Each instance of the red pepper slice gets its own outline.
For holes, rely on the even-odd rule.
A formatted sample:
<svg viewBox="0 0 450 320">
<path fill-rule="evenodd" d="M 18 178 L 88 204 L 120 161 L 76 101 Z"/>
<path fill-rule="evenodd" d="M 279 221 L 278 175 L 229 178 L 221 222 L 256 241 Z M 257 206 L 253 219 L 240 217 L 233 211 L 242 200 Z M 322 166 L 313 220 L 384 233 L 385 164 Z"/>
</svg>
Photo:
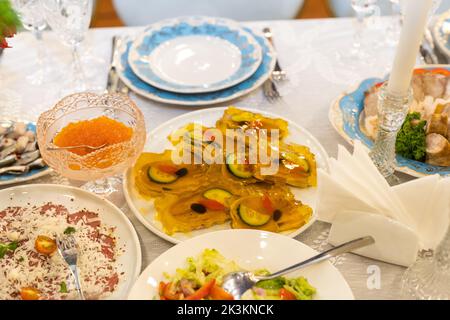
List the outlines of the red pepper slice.
<svg viewBox="0 0 450 320">
<path fill-rule="evenodd" d="M 225 206 L 221 203 L 215 200 L 209 199 L 203 199 L 199 200 L 199 203 L 208 209 L 213 210 L 213 211 L 224 210 L 225 208 Z"/>
<path fill-rule="evenodd" d="M 272 214 L 274 211 L 275 210 L 272 202 L 267 194 L 264 194 L 264 195 L 262 199 L 262 204 L 265 209 L 266 210 L 268 214 Z"/>
<path fill-rule="evenodd" d="M 214 300 L 234 300 L 234 297 L 226 291 L 219 286 L 215 285 L 211 288 L 210 295 L 211 299 Z"/>
<path fill-rule="evenodd" d="M 168 282 L 170 283 L 166 284 L 163 292 L 163 296 L 165 299 L 166 300 L 180 300 L 181 298 L 181 294 L 173 291 L 172 288 L 173 284 L 172 282 Z"/>
<path fill-rule="evenodd" d="M 283 287 L 280 291 L 280 296 L 281 300 L 297 300 L 295 295 L 288 290 L 284 288 Z"/>
<path fill-rule="evenodd" d="M 164 164 L 160 164 L 162 165 L 158 165 L 158 169 L 163 172 L 170 174 L 175 174 L 178 170 L 178 168 L 174 165 L 169 165 L 171 164 L 166 165 Z"/>
<path fill-rule="evenodd" d="M 200 300 L 208 296 L 209 295 L 212 288 L 215 284 L 215 279 L 212 279 L 212 280 L 208 282 L 205 284 L 193 294 L 187 297 L 186 296 L 186 300 Z"/>
</svg>

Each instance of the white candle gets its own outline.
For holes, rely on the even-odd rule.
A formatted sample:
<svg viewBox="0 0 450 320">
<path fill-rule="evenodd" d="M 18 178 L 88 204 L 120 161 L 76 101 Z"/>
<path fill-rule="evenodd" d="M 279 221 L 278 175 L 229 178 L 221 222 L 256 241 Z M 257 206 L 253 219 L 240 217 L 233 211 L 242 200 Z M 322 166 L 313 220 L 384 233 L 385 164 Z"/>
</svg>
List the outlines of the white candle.
<svg viewBox="0 0 450 320">
<path fill-rule="evenodd" d="M 401 95 L 406 95 L 410 86 L 412 75 L 420 45 L 423 39 L 424 32 L 428 19 L 428 14 L 434 0 L 407 0 L 403 11 L 405 12 L 403 25 L 397 49 L 392 71 L 388 83 L 388 92 L 392 94 Z"/>
</svg>

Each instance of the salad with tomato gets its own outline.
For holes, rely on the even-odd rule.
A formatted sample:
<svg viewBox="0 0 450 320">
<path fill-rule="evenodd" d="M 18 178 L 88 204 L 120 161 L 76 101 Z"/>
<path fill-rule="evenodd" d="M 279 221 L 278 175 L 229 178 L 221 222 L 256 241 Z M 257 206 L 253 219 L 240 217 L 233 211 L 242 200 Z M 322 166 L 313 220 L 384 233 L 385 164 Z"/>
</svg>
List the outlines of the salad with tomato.
<svg viewBox="0 0 450 320">
<path fill-rule="evenodd" d="M 243 271 L 234 261 L 226 259 L 216 249 L 205 249 L 197 258 L 189 257 L 186 261 L 187 266 L 176 270 L 175 275 L 163 274 L 167 281 L 161 281 L 159 285 L 159 300 L 233 300 L 233 297 L 221 287 L 222 282 L 225 275 L 231 272 Z M 278 278 L 258 282 L 255 287 L 249 290 L 243 295 L 243 299 L 250 300 L 312 300 L 317 290 L 303 277 L 293 278 L 278 277 Z M 254 273 L 260 275 L 269 274 L 268 270 L 259 270 Z"/>
</svg>

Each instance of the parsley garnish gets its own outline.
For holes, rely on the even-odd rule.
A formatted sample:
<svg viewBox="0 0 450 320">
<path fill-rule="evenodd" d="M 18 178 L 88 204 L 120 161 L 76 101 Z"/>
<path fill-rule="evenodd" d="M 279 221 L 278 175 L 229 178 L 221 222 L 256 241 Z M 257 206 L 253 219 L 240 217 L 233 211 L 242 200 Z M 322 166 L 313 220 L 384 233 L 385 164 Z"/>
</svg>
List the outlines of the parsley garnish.
<svg viewBox="0 0 450 320">
<path fill-rule="evenodd" d="M 64 234 L 68 235 L 69 234 L 75 233 L 76 229 L 73 227 L 68 227 L 64 230 Z"/>
<path fill-rule="evenodd" d="M 8 244 L 4 243 L 0 243 L 0 258 L 3 258 L 7 251 L 13 251 L 18 247 L 18 243 L 17 241 L 13 241 Z"/>
<path fill-rule="evenodd" d="M 66 293 L 68 292 L 66 283 L 65 282 L 61 282 L 60 285 L 60 293 Z"/>
<path fill-rule="evenodd" d="M 405 120 L 397 136 L 396 143 L 396 152 L 400 155 L 406 158 L 424 162 L 426 154 L 426 131 L 425 133 L 426 120 L 422 120 L 419 112 L 415 112 L 407 115 Z"/>
</svg>

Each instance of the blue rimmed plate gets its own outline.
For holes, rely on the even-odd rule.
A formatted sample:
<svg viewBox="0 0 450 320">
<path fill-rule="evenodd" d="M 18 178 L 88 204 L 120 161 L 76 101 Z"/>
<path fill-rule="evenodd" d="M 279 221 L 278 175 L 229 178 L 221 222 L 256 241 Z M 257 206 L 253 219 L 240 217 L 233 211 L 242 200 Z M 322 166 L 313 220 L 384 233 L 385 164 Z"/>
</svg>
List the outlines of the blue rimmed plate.
<svg viewBox="0 0 450 320">
<path fill-rule="evenodd" d="M 144 81 L 160 89 L 182 93 L 195 93 L 216 91 L 235 85 L 250 77 L 258 68 L 262 60 L 262 53 L 261 48 L 253 36 L 231 20 L 220 18 L 194 17 L 184 17 L 166 20 L 147 27 L 135 40 L 130 49 L 128 61 L 134 73 Z"/>
<path fill-rule="evenodd" d="M 2 186 L 14 184 L 24 182 L 44 176 L 48 174 L 52 171 L 49 167 L 45 166 L 47 167 L 42 168 L 38 168 L 32 169 L 28 172 L 20 175 L 0 174 L 0 186 Z M 36 127 L 34 123 L 27 123 L 27 130 L 31 131 L 36 132 Z"/>
<path fill-rule="evenodd" d="M 436 22 L 433 29 L 433 35 L 436 42 L 440 50 L 446 54 L 450 59 L 450 11 L 447 11 L 440 16 Z"/>
<path fill-rule="evenodd" d="M 254 90 L 264 83 L 269 77 L 271 72 L 275 66 L 276 56 L 273 48 L 263 35 L 255 33 L 249 29 L 243 28 L 248 32 L 253 35 L 260 46 L 262 51 L 262 59 L 261 63 L 255 72 L 247 79 L 231 87 L 217 91 L 204 93 L 186 94 L 179 93 L 163 90 L 149 84 L 139 78 L 133 71 L 128 61 L 129 52 L 133 41 L 131 40 L 122 41 L 119 50 L 118 73 L 122 81 L 131 89 L 137 93 L 149 99 L 170 104 L 195 106 L 215 104 L 235 99 L 248 93 Z"/>
<path fill-rule="evenodd" d="M 332 105 L 329 111 L 329 120 L 338 133 L 347 141 L 352 145 L 354 140 L 360 140 L 371 149 L 373 142 L 365 133 L 360 123 L 361 115 L 364 109 L 364 93 L 374 85 L 385 80 L 378 78 L 370 78 L 361 82 L 354 91 L 341 95 Z M 396 159 L 396 170 L 410 175 L 416 177 L 421 177 L 434 174 L 438 174 L 444 176 L 450 175 L 450 167 L 437 166 L 405 158 L 397 154 Z M 419 67 L 425 69 L 445 68 L 450 70 L 450 66 L 446 65 L 436 65 L 432 66 Z"/>
</svg>

